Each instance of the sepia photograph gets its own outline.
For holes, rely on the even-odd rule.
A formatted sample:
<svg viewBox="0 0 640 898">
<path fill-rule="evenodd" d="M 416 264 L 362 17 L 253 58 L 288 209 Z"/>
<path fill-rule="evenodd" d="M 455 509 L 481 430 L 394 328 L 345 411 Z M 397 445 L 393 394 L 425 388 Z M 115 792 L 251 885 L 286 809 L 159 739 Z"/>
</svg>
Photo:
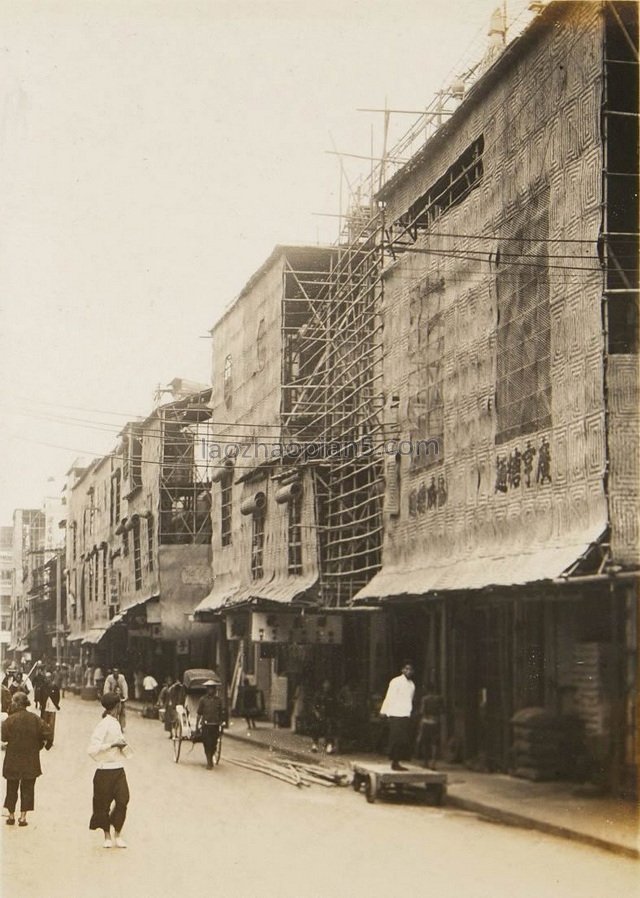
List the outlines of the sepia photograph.
<svg viewBox="0 0 640 898">
<path fill-rule="evenodd" d="M 446 898 L 630 898 L 639 894 L 640 827 L 638 714 L 640 561 L 639 220 L 639 9 L 633 0 L 0 0 L 0 642 L 2 787 L 0 894 L 3 898 L 163 898 L 220 891 L 238 898 L 383 898 L 433 892 Z"/>
</svg>

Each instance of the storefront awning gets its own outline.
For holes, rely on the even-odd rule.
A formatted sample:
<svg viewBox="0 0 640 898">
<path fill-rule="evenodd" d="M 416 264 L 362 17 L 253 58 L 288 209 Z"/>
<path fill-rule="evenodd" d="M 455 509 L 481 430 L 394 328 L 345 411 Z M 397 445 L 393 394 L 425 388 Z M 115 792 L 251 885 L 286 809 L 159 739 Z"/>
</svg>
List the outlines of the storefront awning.
<svg viewBox="0 0 640 898">
<path fill-rule="evenodd" d="M 318 578 L 315 574 L 311 577 L 292 577 L 281 579 L 275 579 L 264 584 L 257 583 L 252 587 L 239 586 L 225 589 L 215 588 L 199 604 L 194 611 L 195 617 L 203 613 L 218 613 L 225 610 L 242 605 L 258 605 L 264 602 L 270 602 L 280 604 L 289 604 L 298 599 L 315 586 Z"/>
<path fill-rule="evenodd" d="M 125 608 L 118 612 L 109 622 L 108 627 L 110 627 L 124 620 L 131 613 L 138 609 L 142 606 L 150 602 L 159 600 L 159 594 L 153 594 L 153 595 L 138 599 L 130 604 Z"/>
<path fill-rule="evenodd" d="M 575 564 L 600 537 L 599 531 L 596 537 L 558 547 L 548 547 L 515 554 L 454 560 L 447 564 L 396 567 L 386 566 L 364 587 L 355 596 L 353 602 L 357 604 L 375 599 L 380 601 L 449 591 L 476 590 L 492 587 L 510 587 L 557 580 Z"/>
<path fill-rule="evenodd" d="M 107 628 L 92 628 L 86 635 L 83 640 L 83 645 L 94 645 L 98 644 L 103 637 L 107 631 Z"/>
<path fill-rule="evenodd" d="M 67 642 L 75 642 L 84 640 L 87 634 L 85 632 L 81 633 L 78 633 L 67 636 Z"/>
</svg>

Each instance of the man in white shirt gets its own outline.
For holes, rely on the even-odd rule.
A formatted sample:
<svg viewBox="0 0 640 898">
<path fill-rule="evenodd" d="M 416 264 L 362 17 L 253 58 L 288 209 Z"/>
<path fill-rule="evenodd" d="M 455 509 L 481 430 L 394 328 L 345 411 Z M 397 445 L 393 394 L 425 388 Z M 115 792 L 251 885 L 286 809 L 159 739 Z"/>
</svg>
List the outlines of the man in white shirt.
<svg viewBox="0 0 640 898">
<path fill-rule="evenodd" d="M 145 699 L 148 703 L 154 703 L 158 684 L 156 680 L 151 674 L 147 674 L 143 680 L 143 688 Z"/>
<path fill-rule="evenodd" d="M 410 738 L 410 722 L 413 709 L 413 703 L 415 692 L 415 685 L 413 681 L 414 669 L 411 661 L 405 661 L 400 675 L 392 679 L 389 683 L 386 695 L 380 710 L 380 715 L 388 717 L 389 727 L 389 755 L 392 770 L 407 770 L 399 762 L 408 749 Z"/>
</svg>

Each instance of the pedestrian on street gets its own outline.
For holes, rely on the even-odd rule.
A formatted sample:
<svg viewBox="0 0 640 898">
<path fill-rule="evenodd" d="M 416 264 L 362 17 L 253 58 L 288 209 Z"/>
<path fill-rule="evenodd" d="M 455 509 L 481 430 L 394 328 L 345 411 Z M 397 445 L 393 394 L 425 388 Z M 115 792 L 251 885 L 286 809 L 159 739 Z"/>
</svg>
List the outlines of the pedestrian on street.
<svg viewBox="0 0 640 898">
<path fill-rule="evenodd" d="M 126 817 L 130 795 L 123 760 L 131 754 L 123 734 L 118 718 L 120 699 L 116 692 L 107 692 L 102 696 L 101 703 L 104 709 L 102 719 L 95 728 L 88 747 L 88 754 L 98 763 L 93 782 L 93 808 L 89 826 L 91 830 L 101 829 L 104 834 L 103 848 L 127 848 L 126 843 L 121 835 Z M 113 842 L 111 835 L 111 826 L 115 832 Z"/>
<path fill-rule="evenodd" d="M 29 698 L 29 705 L 34 704 L 35 699 L 33 686 L 29 677 L 24 675 L 20 669 L 13 672 L 12 677 L 8 684 L 9 691 L 11 692 L 12 696 L 18 692 L 24 693 Z"/>
<path fill-rule="evenodd" d="M 69 666 L 64 662 L 61 666 L 62 675 L 61 680 L 61 697 L 64 698 L 69 685 Z"/>
<path fill-rule="evenodd" d="M 31 678 L 34 690 L 34 703 L 36 708 L 41 710 L 40 701 L 40 692 L 45 682 L 45 677 L 46 669 L 42 662 L 38 661 L 35 666 Z"/>
<path fill-rule="evenodd" d="M 57 711 L 60 711 L 60 689 L 56 684 L 53 676 L 50 671 L 45 674 L 44 682 L 40 688 L 39 693 L 39 701 L 41 716 L 46 725 L 48 726 L 51 734 L 51 744 L 53 744 L 55 734 L 56 716 Z"/>
<path fill-rule="evenodd" d="M 392 770 L 400 771 L 408 769 L 400 764 L 400 760 L 409 756 L 410 727 L 415 691 L 415 685 L 413 681 L 414 669 L 411 661 L 406 660 L 403 665 L 401 674 L 390 680 L 386 695 L 380 710 L 380 714 L 387 717 L 389 725 L 389 756 Z"/>
<path fill-rule="evenodd" d="M 336 700 L 329 679 L 324 679 L 321 688 L 316 694 L 314 698 L 312 713 L 312 742 L 311 751 L 318 752 L 320 739 L 324 740 L 326 752 L 330 754 L 334 751 L 336 735 L 336 719 L 337 711 Z"/>
<path fill-rule="evenodd" d="M 197 707 L 196 730 L 202 731 L 202 740 L 207 763 L 207 769 L 213 769 L 213 760 L 220 735 L 220 730 L 225 721 L 225 709 L 221 698 L 217 693 L 217 682 L 208 679 L 204 684 L 207 693 L 201 698 Z"/>
<path fill-rule="evenodd" d="M 172 738 L 172 726 L 176 718 L 176 707 L 179 705 L 184 705 L 186 698 L 185 688 L 180 680 L 176 678 L 174 682 L 169 685 L 166 695 L 165 702 L 165 713 L 164 728 L 169 734 L 169 738 Z"/>
<path fill-rule="evenodd" d="M 30 704 L 28 695 L 18 690 L 12 698 L 11 714 L 1 724 L 1 740 L 7 744 L 3 766 L 3 776 L 7 782 L 4 806 L 8 811 L 7 825 L 15 825 L 15 809 L 20 792 L 20 813 L 18 825 L 22 827 L 27 825 L 27 812 L 34 809 L 35 780 L 42 772 L 40 761 L 40 752 L 43 746 L 48 750 L 51 746 L 50 732 L 43 720 L 27 710 Z"/>
<path fill-rule="evenodd" d="M 1 712 L 4 714 L 8 714 L 10 710 L 11 706 L 11 700 L 12 698 L 11 693 L 7 687 L 2 683 L 1 690 Z"/>
<path fill-rule="evenodd" d="M 441 696 L 434 692 L 425 694 L 420 704 L 420 717 L 416 742 L 416 754 L 422 759 L 424 767 L 435 770 L 440 744 L 441 720 L 444 708 Z"/>
<path fill-rule="evenodd" d="M 124 732 L 126 724 L 125 707 L 125 703 L 128 698 L 128 685 L 126 680 L 117 667 L 114 667 L 111 674 L 108 675 L 104 683 L 104 694 L 113 693 L 117 695 L 120 700 L 119 704 L 118 719 L 123 732 Z"/>
<path fill-rule="evenodd" d="M 105 678 L 101 665 L 95 667 L 93 674 L 93 684 L 96 690 L 96 695 L 99 699 L 103 693 Z"/>
<path fill-rule="evenodd" d="M 156 693 L 158 686 L 157 680 L 151 674 L 147 674 L 143 680 L 143 688 L 145 700 L 150 704 L 154 704 Z"/>
<path fill-rule="evenodd" d="M 304 716 L 305 704 L 306 699 L 305 692 L 305 686 L 301 681 L 296 687 L 293 697 L 293 702 L 291 714 L 291 730 L 293 733 L 297 733 L 301 722 Z"/>
<path fill-rule="evenodd" d="M 264 709 L 264 699 L 262 691 L 252 684 L 248 676 L 244 676 L 242 684 L 238 691 L 237 711 L 245 719 L 247 726 L 247 734 L 250 735 L 252 730 L 256 730 L 256 718 L 260 716 Z"/>
</svg>

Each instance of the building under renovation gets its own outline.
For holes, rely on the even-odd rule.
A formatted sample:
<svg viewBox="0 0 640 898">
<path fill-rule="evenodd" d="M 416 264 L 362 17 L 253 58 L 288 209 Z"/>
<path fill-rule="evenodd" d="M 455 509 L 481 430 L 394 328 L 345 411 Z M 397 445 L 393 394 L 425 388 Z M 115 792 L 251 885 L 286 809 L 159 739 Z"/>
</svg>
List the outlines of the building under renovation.
<svg viewBox="0 0 640 898">
<path fill-rule="evenodd" d="M 456 87 L 461 102 L 410 161 L 380 184 L 368 206 L 359 205 L 345 246 L 340 246 L 328 287 L 316 295 L 299 353 L 315 361 L 298 372 L 296 416 L 284 417 L 291 439 L 318 441 L 327 467 L 326 524 L 319 585 L 325 605 L 353 604 L 380 609 L 363 615 L 362 643 L 369 658 L 368 692 L 375 695 L 406 654 L 415 657 L 420 688 L 443 695 L 446 711 L 441 750 L 451 758 L 537 778 L 575 773 L 619 789 L 632 789 L 637 749 L 634 699 L 637 662 L 638 482 L 637 304 L 638 300 L 638 24 L 636 3 L 552 2 L 505 51 L 490 57 L 473 85 Z M 563 734 L 540 760 L 514 739 L 513 715 L 527 708 L 541 709 Z"/>
<path fill-rule="evenodd" d="M 115 451 L 84 468 L 72 467 L 67 486 L 67 577 L 70 660 L 109 666 L 116 664 L 131 674 L 135 671 L 154 672 L 158 678 L 205 662 L 210 653 L 211 627 L 194 624 L 189 615 L 211 586 L 210 538 L 210 486 L 208 469 L 197 453 L 209 416 L 210 389 L 191 394 L 178 379 L 171 385 L 172 400 L 161 404 L 144 420 L 130 423 L 123 429 Z"/>
<path fill-rule="evenodd" d="M 324 343 L 310 341 L 306 334 L 313 327 L 312 308 L 318 293 L 326 290 L 336 254 L 334 248 L 277 246 L 212 329 L 213 376 L 211 441 L 204 450 L 212 466 L 212 537 L 213 589 L 197 608 L 196 619 L 223 621 L 230 656 L 216 659 L 228 672 L 232 701 L 241 674 L 252 677 L 265 695 L 267 713 L 280 722 L 286 718 L 294 694 L 304 680 L 310 693 L 319 677 L 334 674 L 341 658 L 342 620 L 318 612 L 320 601 L 321 562 L 325 551 L 327 468 L 321 456 L 315 465 L 316 446 L 310 440 L 303 444 L 290 441 L 287 423 L 309 419 L 309 407 L 301 405 L 299 385 L 307 370 L 328 349 Z"/>
</svg>

